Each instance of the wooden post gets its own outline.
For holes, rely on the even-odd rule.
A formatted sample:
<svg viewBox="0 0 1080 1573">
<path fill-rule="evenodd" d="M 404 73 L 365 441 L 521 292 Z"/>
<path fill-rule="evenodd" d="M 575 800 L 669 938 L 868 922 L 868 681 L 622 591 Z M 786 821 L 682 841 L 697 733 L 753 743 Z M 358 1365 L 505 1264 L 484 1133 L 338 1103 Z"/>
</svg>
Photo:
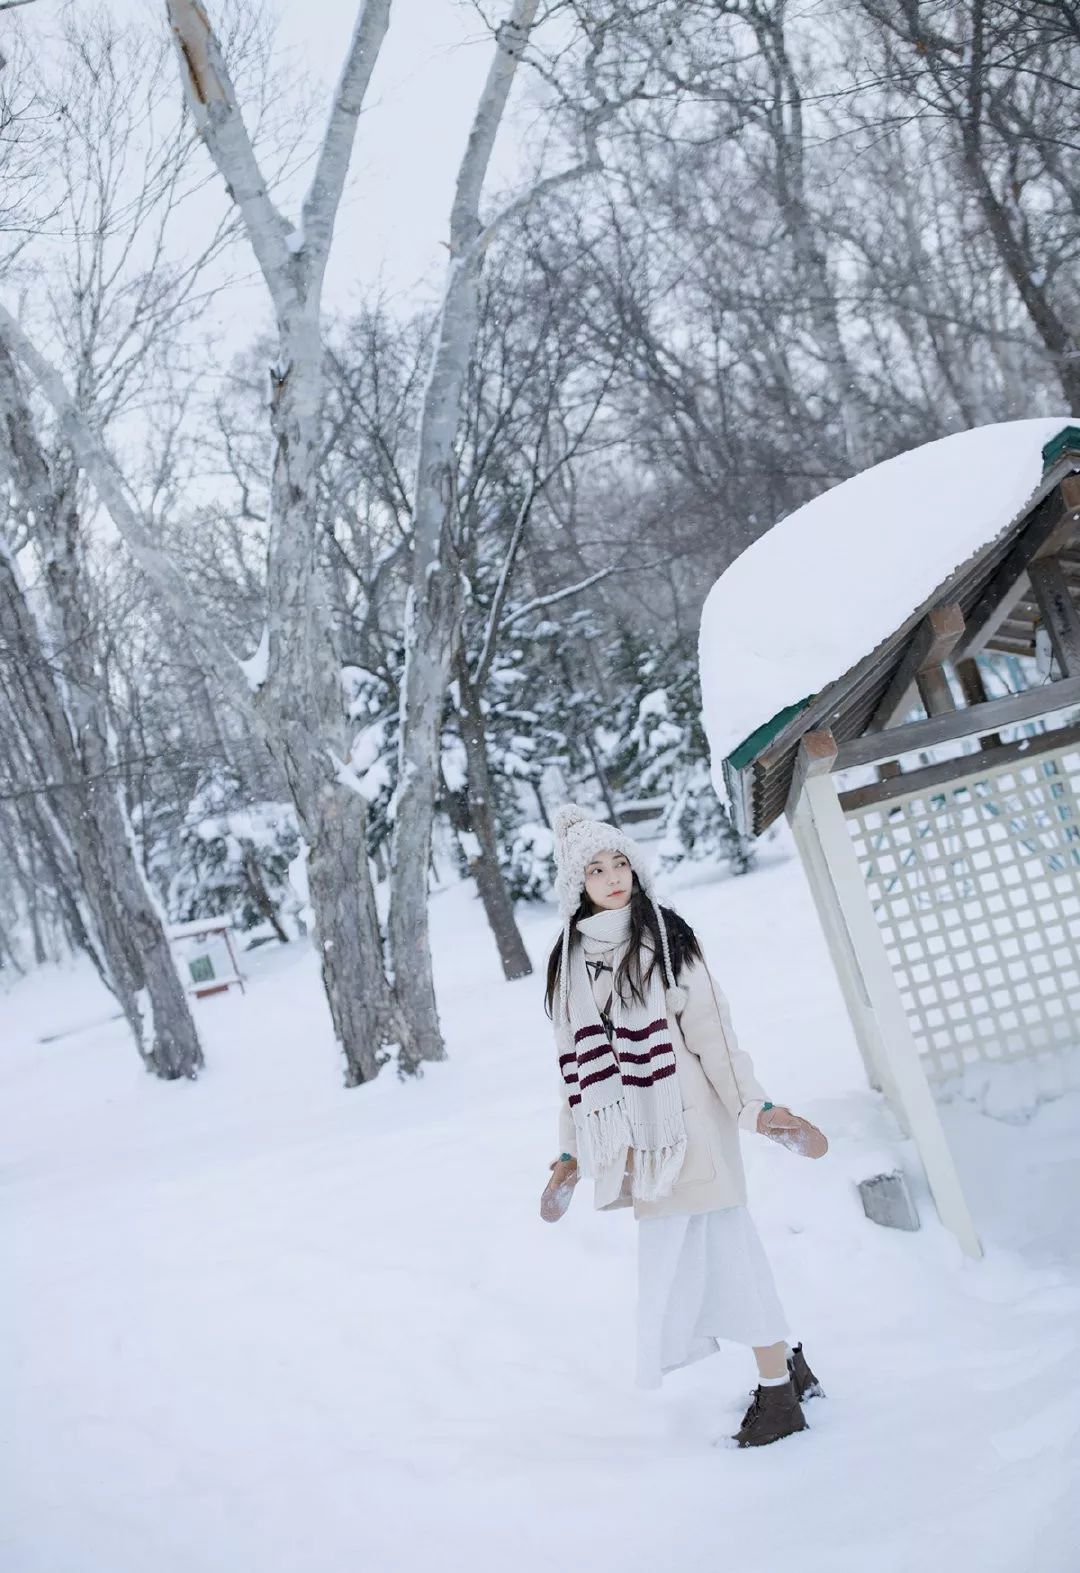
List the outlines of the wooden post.
<svg viewBox="0 0 1080 1573">
<path fill-rule="evenodd" d="M 922 1065 L 843 815 L 827 760 L 830 744 L 835 758 L 836 744 L 829 733 L 815 733 L 803 738 L 787 812 L 799 840 L 814 844 L 829 876 L 831 895 L 864 992 L 869 1044 L 882 1056 L 883 1085 L 903 1125 L 915 1140 L 939 1215 L 969 1256 L 981 1257 L 982 1250 Z M 812 885 L 820 882 L 820 872 L 810 872 Z"/>
<path fill-rule="evenodd" d="M 920 671 L 916 679 L 919 692 L 928 715 L 935 716 L 946 714 L 956 709 L 955 701 L 943 666 L 939 664 Z"/>
<path fill-rule="evenodd" d="M 988 695 L 980 668 L 976 658 L 972 657 L 954 662 L 954 667 L 964 695 L 966 705 L 970 707 L 988 702 Z M 979 739 L 980 751 L 1001 746 L 1000 734 L 990 733 Z"/>
<path fill-rule="evenodd" d="M 1056 557 L 1045 557 L 1032 562 L 1029 568 L 1029 577 L 1063 677 L 1080 677 L 1080 617 L 1070 595 L 1065 575 Z"/>
<path fill-rule="evenodd" d="M 227 948 L 233 967 L 234 973 L 239 983 L 242 994 L 246 994 L 245 983 L 233 948 L 231 934 L 231 926 L 223 930 Z"/>
</svg>

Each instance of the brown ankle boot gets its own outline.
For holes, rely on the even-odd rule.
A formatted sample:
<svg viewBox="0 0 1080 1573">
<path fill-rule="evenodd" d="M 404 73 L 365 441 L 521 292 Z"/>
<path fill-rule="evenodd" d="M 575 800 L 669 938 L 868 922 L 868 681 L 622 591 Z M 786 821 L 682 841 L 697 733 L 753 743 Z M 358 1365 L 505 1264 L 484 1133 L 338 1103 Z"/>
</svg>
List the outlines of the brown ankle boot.
<svg viewBox="0 0 1080 1573">
<path fill-rule="evenodd" d="M 793 1381 L 796 1393 L 800 1401 L 804 1401 L 812 1397 L 825 1396 L 820 1383 L 810 1368 L 804 1356 L 802 1343 L 793 1348 L 793 1352 L 786 1362 Z"/>
<path fill-rule="evenodd" d="M 769 1444 L 808 1428 L 807 1422 L 802 1412 L 793 1381 L 789 1378 L 784 1384 L 770 1386 L 758 1386 L 738 1432 L 734 1438 L 740 1448 Z"/>
</svg>

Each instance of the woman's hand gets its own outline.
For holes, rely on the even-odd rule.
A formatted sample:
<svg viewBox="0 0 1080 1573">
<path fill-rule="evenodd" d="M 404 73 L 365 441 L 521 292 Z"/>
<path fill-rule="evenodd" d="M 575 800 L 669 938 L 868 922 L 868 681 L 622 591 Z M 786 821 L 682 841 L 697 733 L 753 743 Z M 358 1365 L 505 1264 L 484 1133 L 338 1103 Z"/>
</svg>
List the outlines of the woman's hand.
<svg viewBox="0 0 1080 1573">
<path fill-rule="evenodd" d="M 768 1109 L 762 1109 L 758 1116 L 757 1127 L 759 1132 L 801 1156 L 820 1159 L 828 1150 L 828 1141 L 824 1134 L 810 1122 L 794 1113 L 784 1106 L 774 1106 Z"/>
<path fill-rule="evenodd" d="M 554 1222 L 559 1220 L 568 1208 L 574 1188 L 579 1178 L 577 1160 L 572 1158 L 568 1160 L 556 1160 L 550 1164 L 551 1177 L 542 1194 L 540 1210 L 543 1221 Z"/>
</svg>

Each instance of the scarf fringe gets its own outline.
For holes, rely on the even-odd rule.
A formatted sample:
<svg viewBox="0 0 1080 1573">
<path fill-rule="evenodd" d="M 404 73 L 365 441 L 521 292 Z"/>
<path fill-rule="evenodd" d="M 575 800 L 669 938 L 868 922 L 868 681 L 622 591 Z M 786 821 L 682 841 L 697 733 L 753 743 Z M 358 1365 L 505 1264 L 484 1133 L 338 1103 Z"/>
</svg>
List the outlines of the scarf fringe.
<svg viewBox="0 0 1080 1573">
<path fill-rule="evenodd" d="M 634 1149 L 633 1186 L 633 1195 L 643 1201 L 655 1201 L 667 1196 L 674 1187 L 683 1164 L 687 1144 L 685 1136 L 672 1145 L 646 1150 Z"/>
<path fill-rule="evenodd" d="M 580 1109 L 575 1111 L 575 1122 L 579 1143 L 579 1166 L 586 1177 L 595 1178 L 623 1155 L 633 1140 L 624 1096 L 615 1101 L 581 1116 Z"/>
<path fill-rule="evenodd" d="M 674 1121 L 667 1122 L 667 1132 L 661 1140 L 647 1127 L 637 1129 L 637 1141 L 647 1141 L 648 1146 L 635 1146 L 624 1098 L 591 1112 L 575 1122 L 579 1139 L 579 1167 L 584 1177 L 595 1179 L 613 1163 L 623 1159 L 628 1149 L 632 1152 L 632 1193 L 641 1201 L 655 1201 L 671 1193 L 682 1167 L 687 1143 L 685 1133 L 677 1129 Z"/>
</svg>

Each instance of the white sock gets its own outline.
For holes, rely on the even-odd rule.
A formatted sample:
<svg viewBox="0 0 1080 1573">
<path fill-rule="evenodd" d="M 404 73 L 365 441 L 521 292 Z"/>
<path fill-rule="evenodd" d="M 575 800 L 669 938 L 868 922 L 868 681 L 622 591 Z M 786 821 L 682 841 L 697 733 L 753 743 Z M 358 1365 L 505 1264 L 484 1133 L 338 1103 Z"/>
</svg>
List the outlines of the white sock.
<svg viewBox="0 0 1080 1573">
<path fill-rule="evenodd" d="M 766 1387 L 776 1386 L 786 1384 L 790 1379 L 790 1375 L 786 1372 L 783 1376 L 768 1378 L 759 1375 L 759 1385 Z"/>
</svg>

